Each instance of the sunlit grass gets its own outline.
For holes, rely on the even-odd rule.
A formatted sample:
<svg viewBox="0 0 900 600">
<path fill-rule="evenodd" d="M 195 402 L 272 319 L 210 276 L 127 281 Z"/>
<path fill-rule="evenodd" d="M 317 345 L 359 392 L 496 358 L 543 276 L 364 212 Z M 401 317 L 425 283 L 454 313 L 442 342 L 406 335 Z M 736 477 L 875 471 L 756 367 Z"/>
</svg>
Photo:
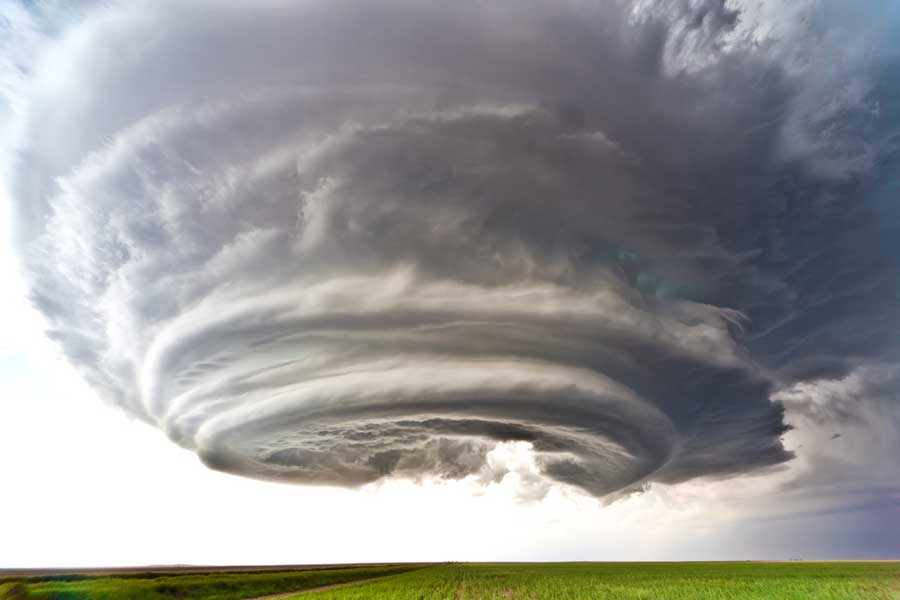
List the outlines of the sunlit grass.
<svg viewBox="0 0 900 600">
<path fill-rule="evenodd" d="M 124 575 L 62 575 L 0 583 L 0 598 L 52 600 L 242 600 L 270 594 L 306 590 L 292 597 L 322 600 L 435 600 L 580 599 L 617 600 L 900 600 L 900 563 L 881 562 L 765 563 L 456 563 L 426 566 L 417 565 L 361 567 L 299 571 L 178 573 L 136 573 Z"/>
<path fill-rule="evenodd" d="M 558 563 L 554 564 L 456 564 L 432 567 L 371 582 L 365 582 L 304 594 L 297 598 L 313 596 L 318 600 L 351 600 L 374 599 L 418 600 L 456 599 L 520 599 L 713 600 L 737 599 L 768 600 L 895 600 L 900 597 L 900 566 L 896 563 Z"/>
<path fill-rule="evenodd" d="M 336 569 L 256 572 L 160 573 L 140 573 L 117 576 L 99 576 L 68 575 L 26 579 L 13 583 L 0 584 L 8 588 L 5 593 L 0 586 L 0 599 L 5 600 L 4 594 L 9 593 L 11 598 L 34 600 L 235 600 L 378 577 L 409 571 L 413 566 L 398 566 L 357 567 Z"/>
</svg>

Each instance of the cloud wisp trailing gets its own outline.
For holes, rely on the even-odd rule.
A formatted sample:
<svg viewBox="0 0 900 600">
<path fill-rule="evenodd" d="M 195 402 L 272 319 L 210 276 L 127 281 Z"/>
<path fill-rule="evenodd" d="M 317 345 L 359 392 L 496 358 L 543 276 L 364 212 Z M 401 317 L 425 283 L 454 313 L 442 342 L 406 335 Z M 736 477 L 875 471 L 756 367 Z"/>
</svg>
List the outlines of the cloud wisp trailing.
<svg viewBox="0 0 900 600">
<path fill-rule="evenodd" d="M 503 477 L 486 457 L 500 442 L 528 442 L 542 476 L 602 497 L 660 482 L 738 475 L 775 467 L 792 457 L 780 441 L 788 426 L 778 391 L 897 360 L 897 211 L 890 199 L 897 140 L 897 83 L 887 78 L 896 58 L 878 48 L 880 30 L 867 31 L 872 46 L 843 51 L 865 23 L 891 21 L 848 16 L 827 2 L 801 16 L 713 1 L 671 3 L 666 9 L 622 2 L 421 3 L 398 0 L 243 4 L 199 1 L 107 4 L 86 11 L 38 47 L 9 89 L 18 109 L 4 141 L 20 251 L 36 303 L 68 357 L 105 398 L 158 427 L 214 468 L 247 476 L 303 483 L 357 486 L 389 477 Z"/>
</svg>

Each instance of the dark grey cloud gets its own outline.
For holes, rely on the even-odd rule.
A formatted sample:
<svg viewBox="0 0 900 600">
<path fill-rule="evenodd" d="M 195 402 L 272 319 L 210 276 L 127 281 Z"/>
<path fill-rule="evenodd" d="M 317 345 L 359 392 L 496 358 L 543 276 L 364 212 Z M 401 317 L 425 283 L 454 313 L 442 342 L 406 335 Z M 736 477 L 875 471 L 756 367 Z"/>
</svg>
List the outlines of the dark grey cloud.
<svg viewBox="0 0 900 600">
<path fill-rule="evenodd" d="M 788 426 L 777 391 L 897 359 L 898 213 L 893 202 L 898 110 L 895 56 L 877 47 L 849 54 L 837 46 L 859 32 L 830 28 L 834 5 L 775 29 L 744 7 L 718 1 L 669 3 L 664 7 L 618 2 L 421 3 L 340 1 L 325 3 L 172 3 L 114 4 L 86 12 L 78 25 L 48 44 L 19 93 L 29 101 L 10 140 L 18 241 L 34 299 L 69 358 L 105 398 L 158 427 L 214 468 L 248 476 L 296 482 L 356 486 L 389 477 L 497 478 L 487 456 L 500 442 L 529 442 L 544 476 L 604 497 L 650 483 L 733 476 L 775 467 L 792 458 L 780 441 Z M 867 40 L 887 40 L 885 17 Z M 873 2 L 865 9 L 878 16 L 888 10 Z"/>
</svg>

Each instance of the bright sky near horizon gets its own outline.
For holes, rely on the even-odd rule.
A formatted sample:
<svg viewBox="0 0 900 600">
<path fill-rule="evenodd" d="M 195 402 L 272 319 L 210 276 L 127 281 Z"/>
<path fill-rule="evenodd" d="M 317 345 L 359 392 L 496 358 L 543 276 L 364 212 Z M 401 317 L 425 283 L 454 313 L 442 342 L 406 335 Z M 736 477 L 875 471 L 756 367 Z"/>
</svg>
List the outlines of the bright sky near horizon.
<svg viewBox="0 0 900 600">
<path fill-rule="evenodd" d="M 427 7 L 412 1 L 260 2 L 253 10 L 226 0 L 66 3 L 0 0 L 0 191 L 4 205 L 0 308 L 0 567 L 255 564 L 466 560 L 639 560 L 900 558 L 900 266 L 898 184 L 900 14 L 894 5 L 873 0 L 850 9 L 826 0 L 797 3 L 689 0 L 665 10 L 646 2 L 523 2 L 506 11 L 480 1 Z"/>
<path fill-rule="evenodd" d="M 513 483 L 486 491 L 459 484 L 394 482 L 356 491 L 261 482 L 208 470 L 191 453 L 171 444 L 157 431 L 102 403 L 41 332 L 41 318 L 24 302 L 20 289 L 3 297 L 5 337 L 1 349 L 0 453 L 5 482 L 0 507 L 4 543 L 0 545 L 1 568 L 115 566 L 178 564 L 271 564 L 443 560 L 666 560 L 891 557 L 895 532 L 890 525 L 900 518 L 897 508 L 854 514 L 807 516 L 794 522 L 729 511 L 728 490 L 670 490 L 661 485 L 645 495 L 604 507 L 592 499 L 555 493 L 540 501 L 516 501 Z M 10 282 L 17 278 L 7 252 L 0 260 L 3 281 Z"/>
</svg>

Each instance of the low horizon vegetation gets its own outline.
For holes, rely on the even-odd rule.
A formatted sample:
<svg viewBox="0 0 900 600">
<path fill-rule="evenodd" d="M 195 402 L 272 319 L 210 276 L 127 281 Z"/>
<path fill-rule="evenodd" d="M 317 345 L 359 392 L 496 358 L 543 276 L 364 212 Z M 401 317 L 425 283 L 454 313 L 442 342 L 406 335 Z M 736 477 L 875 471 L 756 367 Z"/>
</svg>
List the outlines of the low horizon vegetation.
<svg viewBox="0 0 900 600">
<path fill-rule="evenodd" d="M 147 572 L 116 575 L 65 574 L 0 579 L 0 600 L 247 600 L 271 594 L 286 594 L 285 599 L 313 596 L 318 600 L 468 600 L 495 599 L 690 600 L 900 600 L 900 562 L 790 562 L 587 563 L 425 563 L 379 566 L 361 566 L 311 570 L 186 573 Z"/>
<path fill-rule="evenodd" d="M 268 571 L 222 571 L 194 572 L 154 571 L 95 575 L 66 573 L 57 575 L 23 576 L 0 578 L 0 600 L 242 600 L 259 596 L 289 592 L 397 574 L 422 567 L 416 564 L 377 566 L 351 566 L 329 569 L 303 569 Z"/>
</svg>

